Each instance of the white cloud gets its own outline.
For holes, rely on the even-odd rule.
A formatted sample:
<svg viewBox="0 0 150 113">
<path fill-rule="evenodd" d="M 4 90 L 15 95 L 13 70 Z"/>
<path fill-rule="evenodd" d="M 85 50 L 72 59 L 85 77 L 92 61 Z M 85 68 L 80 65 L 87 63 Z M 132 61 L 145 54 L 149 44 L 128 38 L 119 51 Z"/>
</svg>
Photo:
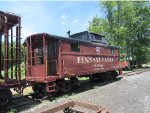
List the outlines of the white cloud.
<svg viewBox="0 0 150 113">
<path fill-rule="evenodd" d="M 66 14 L 63 14 L 61 17 L 62 20 L 66 20 L 67 18 Z"/>
<path fill-rule="evenodd" d="M 61 17 L 61 25 L 63 25 L 67 24 L 69 20 L 69 16 L 64 13 Z"/>
<path fill-rule="evenodd" d="M 79 22 L 79 19 L 75 19 L 74 21 L 73 19 L 73 23 L 75 23 L 75 24 Z"/>
<path fill-rule="evenodd" d="M 66 22 L 61 22 L 62 25 L 66 24 L 64 23 Z"/>
</svg>

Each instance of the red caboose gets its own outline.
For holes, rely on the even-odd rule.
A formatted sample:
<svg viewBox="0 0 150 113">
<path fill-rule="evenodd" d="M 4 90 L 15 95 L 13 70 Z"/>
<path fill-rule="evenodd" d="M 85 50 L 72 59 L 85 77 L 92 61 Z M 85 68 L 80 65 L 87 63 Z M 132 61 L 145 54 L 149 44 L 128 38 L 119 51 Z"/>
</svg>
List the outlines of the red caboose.
<svg viewBox="0 0 150 113">
<path fill-rule="evenodd" d="M 73 86 L 78 84 L 78 80 L 77 77 L 86 76 L 91 78 L 108 76 L 112 78 L 116 78 L 117 74 L 116 70 L 119 70 L 119 48 L 114 46 L 109 46 L 104 39 L 103 36 L 92 33 L 86 31 L 84 32 L 79 33 L 66 37 L 58 36 L 44 33 L 32 35 L 28 37 L 25 41 L 26 53 L 26 80 L 30 82 L 32 85 L 34 91 L 37 92 L 57 92 L 60 90 L 64 92 L 69 91 Z M 64 78 L 68 78 L 67 80 Z"/>
</svg>

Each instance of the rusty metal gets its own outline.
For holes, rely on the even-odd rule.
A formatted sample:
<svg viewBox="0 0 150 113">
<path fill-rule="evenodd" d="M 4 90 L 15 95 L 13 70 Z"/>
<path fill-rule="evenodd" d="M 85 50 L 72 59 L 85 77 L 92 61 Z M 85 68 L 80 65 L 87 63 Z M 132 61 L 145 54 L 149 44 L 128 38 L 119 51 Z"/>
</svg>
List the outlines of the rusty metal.
<svg viewBox="0 0 150 113">
<path fill-rule="evenodd" d="M 53 113 L 63 110 L 64 112 L 65 113 L 92 113 L 90 112 L 95 113 L 109 113 L 106 109 L 105 107 L 100 106 L 96 105 L 83 102 L 79 101 L 71 101 L 67 102 L 63 104 L 57 106 L 41 112 L 42 113 Z M 81 107 L 80 109 L 77 107 Z"/>
<path fill-rule="evenodd" d="M 86 44 L 80 42 L 80 52 L 72 52 L 70 46 L 71 42 L 72 44 L 72 39 L 68 39 L 68 38 L 62 40 L 62 37 L 46 34 L 36 34 L 31 36 L 26 39 L 26 45 L 27 51 L 29 51 L 26 56 L 28 60 L 26 61 L 32 61 L 26 64 L 26 71 L 31 73 L 26 74 L 26 79 L 29 81 L 37 81 L 37 77 L 40 78 L 41 76 L 40 82 L 47 83 L 53 81 L 57 79 L 62 79 L 66 77 L 74 77 L 79 76 L 88 75 L 96 73 L 101 73 L 110 71 L 119 70 L 119 57 L 118 53 L 119 49 L 116 47 L 109 46 L 103 45 L 94 45 L 90 43 L 84 43 Z M 57 38 L 58 48 L 58 59 L 56 56 L 57 63 L 56 67 L 57 73 L 55 74 L 49 74 L 48 75 L 47 70 L 53 69 L 54 66 L 47 67 L 48 63 L 54 60 L 52 57 L 55 57 L 53 56 L 49 56 L 50 58 L 47 58 L 46 53 L 46 45 L 54 40 L 57 40 L 54 38 Z M 43 48 L 44 58 L 44 65 L 33 65 L 33 61 L 35 61 L 35 54 L 33 49 L 36 44 L 35 41 L 39 39 L 42 39 L 37 43 L 41 43 Z M 114 50 L 114 52 L 112 55 L 112 50 Z M 73 41 L 75 42 L 73 43 L 79 43 L 77 42 Z M 31 41 L 34 40 L 34 42 Z M 51 61 L 46 61 L 49 60 Z"/>
<path fill-rule="evenodd" d="M 4 40 L 4 80 L 7 85 L 8 73 L 8 36 L 7 23 L 5 23 L 4 27 L 5 25 L 4 30 L 4 35 L 5 33 Z"/>
<path fill-rule="evenodd" d="M 59 47 L 59 51 L 58 49 L 59 55 L 58 53 L 59 57 L 58 55 L 59 58 L 58 61 L 61 61 L 61 62 L 58 63 L 59 68 L 58 66 L 58 72 L 61 77 L 62 75 L 62 70 L 61 66 L 62 68 L 62 63 L 61 59 L 62 59 L 61 50 L 62 49 L 60 45 Z M 61 45 L 61 40 L 59 40 L 58 44 Z"/>
<path fill-rule="evenodd" d="M 19 81 L 21 81 L 21 17 L 19 17 L 18 20 L 19 20 L 18 27 L 19 27 L 18 32 L 19 32 L 18 35 L 18 39 L 19 37 L 18 42 L 19 40 L 18 46 L 19 44 L 18 53 L 19 51 L 18 56 L 18 69 Z"/>
<path fill-rule="evenodd" d="M 26 54 L 25 58 L 26 56 L 25 61 L 25 67 L 26 71 L 25 70 L 26 73 L 24 74 L 29 76 L 31 73 L 31 66 L 30 62 L 31 64 L 30 57 L 30 53 L 31 55 L 30 50 L 30 46 L 28 45 L 30 45 L 28 40 L 26 40 L 26 47 L 27 45 L 26 50 Z"/>
<path fill-rule="evenodd" d="M 2 70 L 2 66 L 1 68 L 2 62 L 1 64 L 2 60 L 1 62 L 2 58 L 2 51 L 1 53 L 2 49 L 2 34 L 0 32 L 0 76 L 2 79 L 2 72 L 1 74 Z"/>
<path fill-rule="evenodd" d="M 32 52 L 33 54 L 32 48 L 32 41 L 31 37 L 29 38 L 30 42 L 30 48 L 29 46 L 30 50 L 29 48 L 30 56 L 30 61 L 31 61 L 29 66 L 32 66 L 33 60 L 32 62 L 33 56 Z"/>
<path fill-rule="evenodd" d="M 44 35 L 43 34 L 42 40 L 43 44 L 43 48 L 41 49 L 43 49 L 44 57 L 44 64 L 46 64 L 46 39 Z M 45 70 L 46 72 L 46 69 Z"/>
<path fill-rule="evenodd" d="M 118 47 L 103 45 L 94 44 L 89 42 L 85 42 L 73 39 L 58 36 L 42 33 L 41 34 L 37 34 L 29 36 L 25 41 L 26 51 L 26 80 L 32 82 L 43 83 L 47 86 L 49 87 L 48 83 L 54 82 L 59 79 L 63 79 L 68 77 L 87 76 L 91 75 L 96 76 L 93 74 L 101 73 L 105 73 L 104 76 L 107 72 L 110 75 L 114 73 L 115 70 L 119 70 L 120 69 L 119 64 L 119 49 Z M 42 45 L 42 49 L 44 54 L 44 64 L 40 64 L 36 65 L 33 61 L 36 61 L 37 56 L 36 56 L 35 52 L 35 48 L 41 47 Z M 46 53 L 48 49 L 48 45 L 52 45 L 56 40 L 57 42 L 57 55 L 50 55 L 50 51 Z M 71 44 L 73 43 L 77 43 L 79 47 L 80 45 L 80 50 L 79 52 L 75 52 L 71 51 Z M 55 59 L 56 63 L 52 63 Z M 103 74 L 99 74 L 100 77 Z M 56 68 L 56 73 L 54 72 L 55 70 Z M 112 50 L 114 51 L 112 54 Z"/>
<path fill-rule="evenodd" d="M 15 75 L 16 79 L 18 79 L 18 69 L 17 71 L 18 63 L 18 59 L 17 61 L 18 57 L 18 26 L 16 26 L 16 54 L 15 59 L 16 57 L 15 66 L 15 73 L 16 77 Z"/>
<path fill-rule="evenodd" d="M 13 28 L 11 28 L 11 59 L 13 59 Z M 11 78 L 13 78 L 13 60 L 11 63 Z"/>
<path fill-rule="evenodd" d="M 4 12 L 0 11 L 0 20 L 3 20 L 0 23 L 0 52 L 3 51 L 4 51 L 4 55 L 3 57 L 1 53 L 0 56 L 0 73 L 4 78 L 4 82 L 2 82 L 0 83 L 0 87 L 2 86 L 11 87 L 19 84 L 21 79 L 20 71 L 20 53 L 21 35 L 21 17 L 12 13 Z M 4 43 L 4 49 L 2 49 L 2 43 Z M 2 64 L 4 64 L 4 67 L 2 67 Z M 14 65 L 15 69 L 14 71 L 13 67 Z M 3 75 L 2 72 L 2 71 L 4 71 Z"/>
</svg>

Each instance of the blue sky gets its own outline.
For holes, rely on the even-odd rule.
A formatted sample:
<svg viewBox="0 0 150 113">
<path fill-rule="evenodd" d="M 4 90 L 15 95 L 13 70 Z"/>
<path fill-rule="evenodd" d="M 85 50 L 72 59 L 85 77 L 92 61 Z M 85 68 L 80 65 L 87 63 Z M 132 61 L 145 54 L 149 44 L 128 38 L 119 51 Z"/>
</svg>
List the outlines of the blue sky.
<svg viewBox="0 0 150 113">
<path fill-rule="evenodd" d="M 104 15 L 103 13 L 98 6 L 98 1 L 43 1 L 45 2 L 37 1 L 29 1 L 25 2 L 13 1 L 0 1 L 0 9 L 1 11 L 5 11 L 12 12 L 18 14 L 22 17 L 22 36 L 23 40 L 28 36 L 31 34 L 45 32 L 51 34 L 53 34 L 63 36 L 67 36 L 66 33 L 69 29 L 71 32 L 71 34 L 87 30 L 87 27 L 90 20 L 92 20 L 93 16 L 97 15 L 103 17 Z"/>
</svg>

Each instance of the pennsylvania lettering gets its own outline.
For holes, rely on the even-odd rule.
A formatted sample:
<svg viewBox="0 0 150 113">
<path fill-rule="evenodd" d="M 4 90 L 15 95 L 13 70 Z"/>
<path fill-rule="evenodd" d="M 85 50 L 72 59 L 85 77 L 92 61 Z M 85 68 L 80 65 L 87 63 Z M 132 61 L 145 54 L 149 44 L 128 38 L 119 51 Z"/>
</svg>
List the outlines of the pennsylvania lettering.
<svg viewBox="0 0 150 113">
<path fill-rule="evenodd" d="M 115 60 L 113 58 L 109 57 L 105 58 L 107 57 L 85 57 L 81 56 L 83 57 L 77 57 L 77 63 L 83 63 L 81 64 L 86 63 L 94 63 L 107 62 L 112 62 Z"/>
</svg>

